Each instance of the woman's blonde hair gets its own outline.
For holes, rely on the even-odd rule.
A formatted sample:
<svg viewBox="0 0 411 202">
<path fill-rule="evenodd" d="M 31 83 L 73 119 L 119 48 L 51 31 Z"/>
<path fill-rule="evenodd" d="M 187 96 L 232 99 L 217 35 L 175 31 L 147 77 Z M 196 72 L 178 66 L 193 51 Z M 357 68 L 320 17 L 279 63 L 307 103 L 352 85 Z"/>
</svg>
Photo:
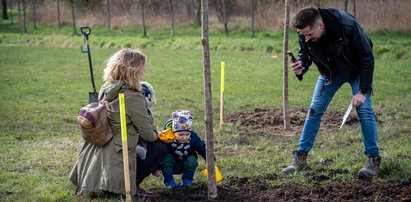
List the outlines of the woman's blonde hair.
<svg viewBox="0 0 411 202">
<path fill-rule="evenodd" d="M 122 49 L 114 54 L 114 55 L 110 57 L 104 70 L 104 74 L 103 79 L 107 82 L 115 80 L 123 81 L 129 86 L 133 88 L 138 91 L 141 91 L 141 86 L 140 81 L 144 72 L 146 63 L 146 56 L 142 52 L 138 50 L 126 49 Z"/>
</svg>

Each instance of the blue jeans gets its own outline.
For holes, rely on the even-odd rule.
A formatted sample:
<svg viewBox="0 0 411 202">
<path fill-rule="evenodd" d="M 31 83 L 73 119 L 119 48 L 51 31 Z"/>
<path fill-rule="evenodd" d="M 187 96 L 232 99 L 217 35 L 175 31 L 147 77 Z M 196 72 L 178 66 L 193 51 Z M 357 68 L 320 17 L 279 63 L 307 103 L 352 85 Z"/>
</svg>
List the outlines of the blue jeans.
<svg viewBox="0 0 411 202">
<path fill-rule="evenodd" d="M 334 95 L 343 84 L 347 82 L 351 85 L 353 95 L 357 94 L 359 90 L 360 77 L 359 76 L 352 80 L 347 79 L 338 73 L 333 72 L 332 79 L 332 83 L 327 85 L 325 81 L 325 77 L 321 75 L 319 77 L 314 91 L 310 107 L 303 129 L 300 139 L 298 151 L 309 152 L 312 148 L 314 144 L 316 136 L 320 127 L 321 119 Z M 365 150 L 365 154 L 369 156 L 379 156 L 379 150 L 377 145 L 378 139 L 376 121 L 371 104 L 371 92 L 368 92 L 365 101 L 362 105 L 355 107 L 360 120 Z M 346 104 L 349 104 L 348 99 Z"/>
</svg>

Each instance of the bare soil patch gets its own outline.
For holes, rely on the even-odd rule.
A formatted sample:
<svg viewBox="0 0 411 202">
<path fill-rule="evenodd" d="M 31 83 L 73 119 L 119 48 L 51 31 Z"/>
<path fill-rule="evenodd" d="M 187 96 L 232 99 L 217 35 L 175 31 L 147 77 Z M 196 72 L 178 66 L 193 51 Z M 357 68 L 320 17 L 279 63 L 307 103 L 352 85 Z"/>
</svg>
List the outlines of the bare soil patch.
<svg viewBox="0 0 411 202">
<path fill-rule="evenodd" d="M 268 109 L 260 109 L 258 108 L 251 111 L 246 111 L 238 112 L 231 114 L 226 117 L 226 122 L 236 123 L 240 125 L 246 132 L 251 133 L 263 133 L 286 136 L 297 135 L 301 133 L 308 111 L 309 110 L 305 108 L 301 108 L 295 109 L 290 110 L 290 120 L 292 128 L 291 130 L 284 130 L 283 117 L 283 110 L 278 108 Z M 338 112 L 330 111 L 326 111 L 323 116 L 320 131 L 333 131 L 338 130 L 342 122 L 345 111 Z M 354 109 L 350 114 L 344 126 L 352 125 L 360 122 Z"/>
<path fill-rule="evenodd" d="M 269 180 L 277 179 L 279 177 L 274 175 L 269 175 L 256 178 L 228 177 L 225 184 L 218 186 L 218 198 L 211 201 L 411 201 L 411 178 L 405 181 L 376 182 L 360 180 L 344 180 L 334 181 L 324 185 L 319 185 L 321 181 L 333 173 L 347 172 L 343 170 L 331 170 L 319 171 L 313 171 L 308 175 L 317 176 L 311 179 L 315 181 L 313 186 L 306 187 L 294 184 L 286 184 L 278 186 L 272 186 L 265 182 Z M 195 186 L 189 188 L 171 191 L 166 191 L 162 192 L 157 200 L 162 201 L 207 201 L 207 185 Z"/>
<path fill-rule="evenodd" d="M 343 169 L 332 169 L 323 168 L 314 170 L 308 170 L 303 173 L 311 185 L 308 186 L 286 183 L 275 187 L 267 182 L 271 180 L 277 181 L 285 178 L 284 176 L 270 175 L 266 175 L 255 178 L 240 177 L 228 176 L 218 187 L 218 198 L 211 201 L 411 201 L 411 178 L 400 181 L 377 182 L 362 180 L 345 179 L 334 181 L 329 181 L 337 175 L 347 175 L 350 171 Z M 283 113 L 282 109 L 255 109 L 251 111 L 237 112 L 226 117 L 226 122 L 231 122 L 239 125 L 246 133 L 263 133 L 288 136 L 293 135 L 298 135 L 302 130 L 304 122 L 308 112 L 308 109 L 291 109 L 290 116 L 292 127 L 292 131 L 287 131 L 283 129 Z M 193 187 L 176 190 L 166 190 L 164 188 L 157 190 L 158 196 L 157 201 L 209 201 L 207 198 L 207 185 L 195 183 Z M 320 130 L 329 132 L 338 130 L 345 112 L 337 112 L 329 111 L 324 114 Z M 346 125 L 358 124 L 359 120 L 354 109 L 347 120 Z M 333 159 L 327 159 L 322 163 L 327 164 L 333 163 Z"/>
</svg>

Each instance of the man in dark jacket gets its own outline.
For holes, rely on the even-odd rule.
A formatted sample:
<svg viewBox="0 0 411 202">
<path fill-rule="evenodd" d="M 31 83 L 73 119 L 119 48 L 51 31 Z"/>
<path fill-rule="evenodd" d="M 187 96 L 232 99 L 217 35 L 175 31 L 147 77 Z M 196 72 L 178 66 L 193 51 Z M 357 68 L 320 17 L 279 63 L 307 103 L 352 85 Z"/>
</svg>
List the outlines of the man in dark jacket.
<svg viewBox="0 0 411 202">
<path fill-rule="evenodd" d="M 360 119 L 365 149 L 365 153 L 369 159 L 367 165 L 363 168 L 357 174 L 359 178 L 371 178 L 377 175 L 381 159 L 377 143 L 377 127 L 371 104 L 371 98 L 374 64 L 374 57 L 372 51 L 372 43 L 353 16 L 335 9 L 323 9 L 310 6 L 299 10 L 293 20 L 293 26 L 297 28 L 300 46 L 298 62 L 292 63 L 293 72 L 297 75 L 302 75 L 306 73 L 312 62 L 317 66 L 320 73 L 314 92 L 309 110 L 300 139 L 299 146 L 293 153 L 293 161 L 291 165 L 281 171 L 286 174 L 301 170 L 307 167 L 307 154 L 312 148 L 318 131 L 320 126 L 322 116 L 334 95 L 345 82 L 351 85 L 353 97 L 351 103 L 356 109 Z"/>
</svg>

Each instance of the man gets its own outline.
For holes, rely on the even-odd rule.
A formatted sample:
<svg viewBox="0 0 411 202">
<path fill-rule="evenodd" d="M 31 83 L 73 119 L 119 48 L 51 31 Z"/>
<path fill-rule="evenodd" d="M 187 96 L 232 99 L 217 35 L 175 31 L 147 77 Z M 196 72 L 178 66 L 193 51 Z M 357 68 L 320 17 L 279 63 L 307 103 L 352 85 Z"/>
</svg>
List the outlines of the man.
<svg viewBox="0 0 411 202">
<path fill-rule="evenodd" d="M 292 63 L 293 72 L 297 75 L 304 75 L 313 61 L 320 73 L 313 95 L 310 107 L 300 139 L 299 146 L 293 153 L 293 160 L 290 166 L 282 170 L 283 173 L 287 174 L 302 170 L 308 166 L 306 159 L 308 153 L 312 148 L 320 126 L 322 116 L 334 95 L 345 82 L 351 85 L 353 96 L 351 102 L 356 109 L 360 119 L 362 132 L 364 141 L 365 153 L 369 159 L 365 167 L 360 170 L 357 174 L 359 178 L 365 178 L 369 179 L 377 175 L 381 159 L 377 143 L 377 127 L 371 104 L 371 98 L 374 63 L 374 59 L 372 51 L 372 43 L 353 16 L 335 9 L 323 9 L 312 6 L 308 6 L 299 10 L 293 20 L 293 25 L 298 31 L 300 49 L 298 54 L 299 58 L 297 62 Z"/>
</svg>

